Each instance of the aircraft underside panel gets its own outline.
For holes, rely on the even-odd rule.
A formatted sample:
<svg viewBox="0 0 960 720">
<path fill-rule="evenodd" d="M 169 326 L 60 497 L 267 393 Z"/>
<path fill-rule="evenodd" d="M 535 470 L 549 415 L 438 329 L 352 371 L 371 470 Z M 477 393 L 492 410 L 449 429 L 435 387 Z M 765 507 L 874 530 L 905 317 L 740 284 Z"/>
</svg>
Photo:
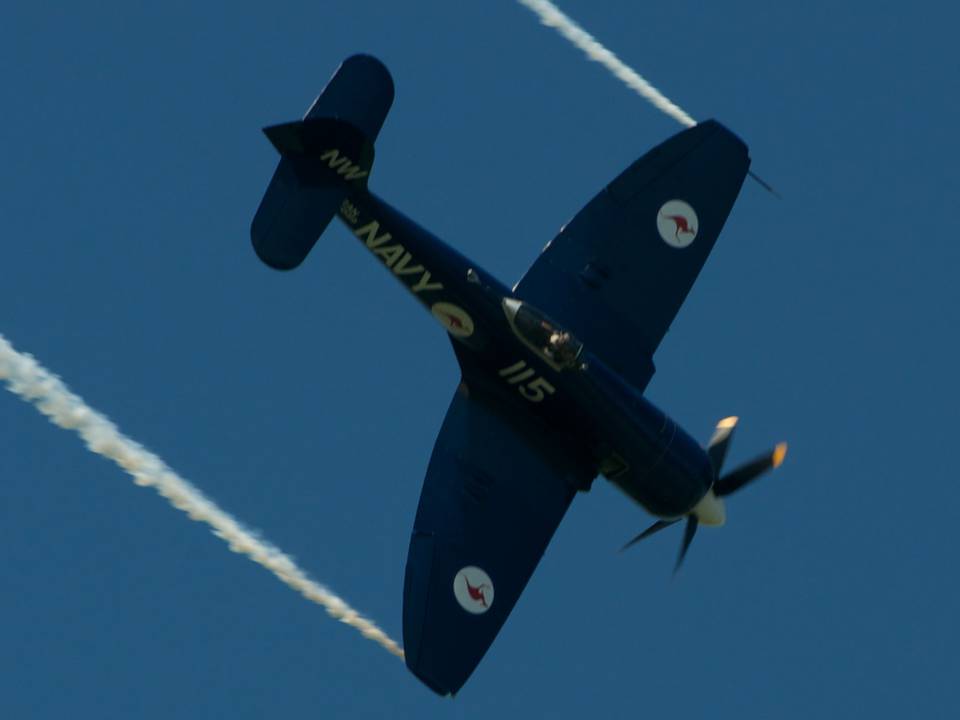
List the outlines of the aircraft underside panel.
<svg viewBox="0 0 960 720">
<path fill-rule="evenodd" d="M 470 396 L 462 383 L 452 401 L 434 449 L 420 499 L 409 551 L 404 588 L 403 630 L 407 667 L 440 695 L 456 693 L 477 666 L 514 606 L 575 494 L 575 487 L 584 485 L 584 471 L 528 417 L 522 424 L 494 404 Z"/>
<path fill-rule="evenodd" d="M 652 357 L 703 266 L 736 199 L 750 164 L 746 146 L 734 135 L 716 121 L 707 121 L 676 135 L 644 155 L 605 188 L 567 224 L 533 264 L 516 288 L 517 295 L 544 311 L 576 335 L 587 348 L 642 391 L 653 375 Z"/>
</svg>

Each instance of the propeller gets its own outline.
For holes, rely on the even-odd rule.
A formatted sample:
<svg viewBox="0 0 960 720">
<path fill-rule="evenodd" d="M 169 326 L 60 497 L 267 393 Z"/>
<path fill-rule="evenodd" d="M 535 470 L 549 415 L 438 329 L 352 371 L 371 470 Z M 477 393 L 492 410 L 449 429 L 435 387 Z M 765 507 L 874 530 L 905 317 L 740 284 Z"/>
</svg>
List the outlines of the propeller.
<svg viewBox="0 0 960 720">
<path fill-rule="evenodd" d="M 625 544 L 621 549 L 621 551 L 625 550 L 640 541 L 654 534 L 667 527 L 679 522 L 679 518 L 672 520 L 659 520 Z"/>
<path fill-rule="evenodd" d="M 724 475 L 719 475 L 739 418 L 732 416 L 719 421 L 707 446 L 706 451 L 714 471 L 715 480 L 705 496 L 687 515 L 683 538 L 674 573 L 680 569 L 700 523 L 711 525 L 723 525 L 725 514 L 722 498 L 733 494 L 771 470 L 780 466 L 784 460 L 787 452 L 787 444 L 783 442 L 776 445 L 773 450 L 757 457 Z M 621 548 L 621 552 L 652 535 L 679 522 L 682 518 L 659 520 L 629 541 Z"/>
<path fill-rule="evenodd" d="M 785 458 L 787 451 L 787 444 L 781 441 L 771 452 L 757 457 L 718 479 L 714 485 L 714 491 L 718 498 L 729 496 L 760 477 L 767 472 L 780 466 Z"/>
</svg>

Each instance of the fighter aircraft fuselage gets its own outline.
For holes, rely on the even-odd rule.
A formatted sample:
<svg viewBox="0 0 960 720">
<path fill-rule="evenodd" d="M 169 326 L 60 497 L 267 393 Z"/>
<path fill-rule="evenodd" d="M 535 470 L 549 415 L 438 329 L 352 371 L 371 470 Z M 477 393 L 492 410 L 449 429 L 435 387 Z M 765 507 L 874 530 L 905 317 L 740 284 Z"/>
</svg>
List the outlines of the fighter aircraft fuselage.
<svg viewBox="0 0 960 720">
<path fill-rule="evenodd" d="M 661 517 L 678 517 L 689 512 L 706 493 L 714 478 L 708 455 L 688 433 L 562 328 L 477 265 L 370 192 L 353 192 L 343 203 L 338 215 L 351 232 L 448 331 L 464 372 L 465 388 L 503 406 L 518 406 L 516 412 L 536 418 L 576 450 L 576 454 L 650 512 Z M 553 335 L 565 336 L 576 353 L 560 360 L 551 356 L 549 341 Z M 518 327 L 518 314 L 528 314 L 534 328 Z"/>
</svg>

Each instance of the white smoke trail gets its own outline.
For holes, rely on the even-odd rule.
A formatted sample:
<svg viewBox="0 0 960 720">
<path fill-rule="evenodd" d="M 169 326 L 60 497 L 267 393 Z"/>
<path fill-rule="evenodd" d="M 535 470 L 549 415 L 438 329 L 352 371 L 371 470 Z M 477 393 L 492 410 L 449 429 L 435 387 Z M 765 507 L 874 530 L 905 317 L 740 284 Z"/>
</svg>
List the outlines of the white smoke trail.
<svg viewBox="0 0 960 720">
<path fill-rule="evenodd" d="M 547 0 L 517 0 L 522 4 L 537 14 L 543 24 L 556 30 L 587 55 L 589 59 L 601 63 L 629 87 L 646 99 L 663 112 L 687 127 L 696 126 L 696 121 L 682 109 L 666 97 L 645 79 L 624 63 L 586 31 Z"/>
<path fill-rule="evenodd" d="M 0 379 L 6 382 L 9 390 L 32 404 L 58 426 L 75 431 L 92 451 L 112 460 L 133 477 L 136 485 L 153 487 L 176 508 L 184 512 L 193 520 L 206 523 L 233 551 L 244 555 L 269 570 L 283 582 L 309 600 L 322 606 L 331 616 L 356 629 L 365 637 L 376 642 L 401 659 L 404 651 L 373 622 L 363 617 L 328 589 L 312 580 L 282 551 L 257 537 L 171 469 L 158 457 L 122 434 L 110 420 L 88 406 L 81 398 L 70 391 L 61 380 L 37 363 L 32 356 L 19 352 L 0 334 Z"/>
</svg>

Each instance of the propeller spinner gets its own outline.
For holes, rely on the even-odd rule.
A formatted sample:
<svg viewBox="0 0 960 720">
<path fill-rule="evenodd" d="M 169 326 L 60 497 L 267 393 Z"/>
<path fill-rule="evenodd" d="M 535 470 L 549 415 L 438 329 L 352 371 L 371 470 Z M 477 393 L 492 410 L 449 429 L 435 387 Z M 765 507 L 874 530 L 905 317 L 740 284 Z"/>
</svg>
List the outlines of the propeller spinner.
<svg viewBox="0 0 960 720">
<path fill-rule="evenodd" d="M 781 464 L 786 456 L 787 444 L 782 442 L 776 445 L 772 451 L 757 457 L 724 475 L 720 474 L 738 418 L 732 416 L 719 421 L 706 449 L 713 468 L 716 479 L 706 494 L 688 514 L 681 547 L 674 570 L 679 570 L 700 524 L 719 526 L 725 523 L 724 498 L 736 492 Z M 679 522 L 682 518 L 659 520 L 625 544 L 621 551 L 658 532 Z"/>
</svg>

